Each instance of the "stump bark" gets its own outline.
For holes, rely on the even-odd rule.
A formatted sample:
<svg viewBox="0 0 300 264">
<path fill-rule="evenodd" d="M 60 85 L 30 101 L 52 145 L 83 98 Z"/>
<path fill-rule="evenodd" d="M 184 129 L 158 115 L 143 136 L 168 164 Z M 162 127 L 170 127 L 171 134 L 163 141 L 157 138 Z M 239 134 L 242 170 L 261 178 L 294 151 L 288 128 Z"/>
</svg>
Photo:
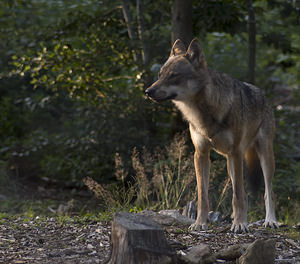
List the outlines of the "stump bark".
<svg viewBox="0 0 300 264">
<path fill-rule="evenodd" d="M 111 257 L 108 263 L 111 264 L 158 264 L 177 263 L 175 251 L 169 246 L 165 237 L 164 232 L 162 227 L 151 219 L 151 218 L 140 215 L 124 212 L 116 214 L 113 221 L 111 238 L 112 242 L 112 252 Z"/>
</svg>

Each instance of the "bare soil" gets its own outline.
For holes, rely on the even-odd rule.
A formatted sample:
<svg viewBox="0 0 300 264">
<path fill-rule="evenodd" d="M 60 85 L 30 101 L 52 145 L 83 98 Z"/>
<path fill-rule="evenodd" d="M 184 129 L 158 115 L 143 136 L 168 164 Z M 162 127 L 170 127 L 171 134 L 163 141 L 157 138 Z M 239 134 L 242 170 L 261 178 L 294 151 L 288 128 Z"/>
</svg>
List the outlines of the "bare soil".
<svg viewBox="0 0 300 264">
<path fill-rule="evenodd" d="M 111 220 L 99 213 L 88 216 L 88 211 L 93 207 L 94 212 L 99 210 L 99 204 L 93 205 L 92 198 L 87 193 L 77 192 L 75 196 L 64 190 L 60 191 L 56 188 L 43 187 L 39 185 L 31 189 L 26 190 L 25 185 L 19 193 L 17 206 L 13 204 L 7 194 L 0 193 L 0 264 L 14 263 L 19 264 L 51 264 L 104 263 L 110 257 L 111 247 L 110 243 L 111 229 Z M 261 225 L 253 224 L 248 234 L 234 234 L 230 232 L 230 222 L 225 221 L 212 225 L 207 232 L 190 232 L 186 226 L 174 225 L 164 226 L 166 236 L 169 243 L 178 253 L 183 254 L 187 253 L 191 247 L 200 243 L 208 244 L 213 252 L 216 253 L 231 245 L 246 243 L 250 243 L 259 238 L 272 238 L 276 240 L 276 263 L 284 264 L 291 263 L 300 263 L 300 232 L 299 227 L 284 226 L 276 230 L 262 228 Z M 223 262 L 219 259 L 217 263 L 236 263 L 234 262 Z M 84 213 L 79 214 L 84 208 Z"/>
<path fill-rule="evenodd" d="M 0 219 L 0 263 L 40 263 L 57 263 L 71 264 L 76 263 L 105 263 L 109 257 L 111 249 L 110 242 L 111 224 L 108 222 L 102 222 L 87 220 L 79 221 L 80 218 L 67 217 L 64 221 L 62 218 L 44 217 L 36 217 L 30 220 L 23 217 L 11 217 Z M 169 226 L 165 227 L 165 234 L 170 244 L 179 252 L 183 254 L 187 252 L 192 246 L 201 243 L 208 244 L 215 253 L 231 245 L 246 243 L 250 243 L 259 238 L 272 238 L 276 240 L 276 263 L 300 263 L 300 245 L 299 240 L 287 237 L 286 232 L 292 227 L 283 227 L 277 230 L 264 229 L 260 227 L 252 227 L 251 233 L 245 234 L 234 234 L 229 231 L 230 223 L 220 223 L 206 232 L 190 232 L 185 228 L 178 226 Z M 299 231 L 295 229 L 293 235 L 299 235 Z M 221 262 L 221 260 L 217 263 L 235 263 L 233 262 Z"/>
</svg>

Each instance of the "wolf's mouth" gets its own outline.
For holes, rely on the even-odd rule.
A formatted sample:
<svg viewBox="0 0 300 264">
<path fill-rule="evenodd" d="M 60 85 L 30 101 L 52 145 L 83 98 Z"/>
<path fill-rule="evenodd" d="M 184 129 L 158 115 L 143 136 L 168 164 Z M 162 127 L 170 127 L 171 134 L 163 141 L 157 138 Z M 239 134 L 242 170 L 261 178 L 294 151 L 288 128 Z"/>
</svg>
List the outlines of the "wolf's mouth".
<svg viewBox="0 0 300 264">
<path fill-rule="evenodd" d="M 163 101 L 175 99 L 177 97 L 177 93 L 174 92 L 168 95 L 169 94 L 165 91 L 158 89 L 154 87 L 149 87 L 151 88 L 146 89 L 145 94 L 146 96 L 154 101 L 158 102 L 162 102 Z"/>
<path fill-rule="evenodd" d="M 147 91 L 144 93 L 148 96 L 147 97 L 154 101 L 158 102 L 162 102 L 163 101 L 175 99 L 177 96 L 177 94 L 176 93 L 172 93 L 169 95 L 168 95 L 164 92 L 160 91 L 155 93 L 156 92 L 152 93 Z"/>
<path fill-rule="evenodd" d="M 161 96 L 156 96 L 158 97 L 152 96 L 148 96 L 149 98 L 156 102 L 161 102 L 174 99 L 177 97 L 177 94 L 173 93 L 174 94 L 170 94 L 170 95 L 165 97 Z"/>
<path fill-rule="evenodd" d="M 175 93 L 171 94 L 162 100 L 171 100 L 176 98 L 178 96 L 176 95 L 178 94 Z"/>
</svg>

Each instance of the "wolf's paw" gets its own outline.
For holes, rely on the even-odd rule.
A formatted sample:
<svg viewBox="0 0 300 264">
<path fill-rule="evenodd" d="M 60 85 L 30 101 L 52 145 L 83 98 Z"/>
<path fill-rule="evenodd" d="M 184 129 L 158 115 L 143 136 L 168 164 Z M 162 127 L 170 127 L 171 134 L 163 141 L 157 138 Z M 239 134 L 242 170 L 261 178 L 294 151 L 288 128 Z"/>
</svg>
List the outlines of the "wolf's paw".
<svg viewBox="0 0 300 264">
<path fill-rule="evenodd" d="M 266 219 L 263 225 L 265 228 L 268 227 L 273 228 L 277 228 L 279 227 L 277 222 L 275 221 L 277 220 L 274 220 Z"/>
<path fill-rule="evenodd" d="M 248 229 L 246 221 L 245 223 L 233 223 L 231 227 L 231 231 L 235 233 L 244 233 L 242 232 L 248 233 Z"/>
<path fill-rule="evenodd" d="M 189 230 L 192 231 L 203 231 L 207 230 L 208 226 L 206 223 L 200 224 L 197 223 L 197 220 L 196 222 L 191 225 L 190 224 Z"/>
</svg>

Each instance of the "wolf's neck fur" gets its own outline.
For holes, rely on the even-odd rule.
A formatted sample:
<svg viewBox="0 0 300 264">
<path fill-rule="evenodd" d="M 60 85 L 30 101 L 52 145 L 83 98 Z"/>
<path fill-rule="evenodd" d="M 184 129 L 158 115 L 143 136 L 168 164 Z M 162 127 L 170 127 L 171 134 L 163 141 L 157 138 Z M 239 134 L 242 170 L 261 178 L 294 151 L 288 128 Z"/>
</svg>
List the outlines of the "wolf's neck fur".
<svg viewBox="0 0 300 264">
<path fill-rule="evenodd" d="M 182 113 L 185 119 L 197 130 L 202 134 L 204 134 L 209 137 L 213 134 L 219 129 L 231 108 L 232 98 L 230 89 L 225 98 L 221 98 L 221 94 L 225 94 L 219 90 L 223 88 L 209 81 L 209 82 L 202 91 L 193 96 L 190 100 L 180 101 L 173 100 L 174 103 Z"/>
<path fill-rule="evenodd" d="M 212 111 L 209 108 L 206 102 L 206 99 L 204 93 L 201 93 L 204 95 L 200 96 L 196 96 L 190 100 L 188 101 L 178 101 L 174 100 L 173 102 L 182 113 L 184 118 L 195 128 L 200 132 L 203 134 L 208 134 L 207 127 L 209 127 L 209 124 L 213 122 L 214 118 L 212 115 Z"/>
</svg>

